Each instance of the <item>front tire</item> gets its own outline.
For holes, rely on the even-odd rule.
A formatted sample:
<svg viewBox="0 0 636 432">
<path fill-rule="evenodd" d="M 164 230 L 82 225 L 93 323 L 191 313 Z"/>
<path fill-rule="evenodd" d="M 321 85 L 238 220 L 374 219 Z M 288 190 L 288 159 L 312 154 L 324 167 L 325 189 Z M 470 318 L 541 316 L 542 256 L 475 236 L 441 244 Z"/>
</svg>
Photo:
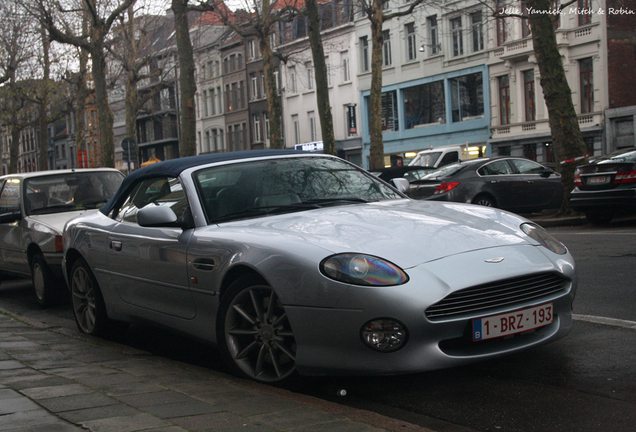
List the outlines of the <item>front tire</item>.
<svg viewBox="0 0 636 432">
<path fill-rule="evenodd" d="M 606 225 L 610 223 L 614 216 L 613 212 L 597 211 L 589 211 L 585 213 L 585 215 L 589 222 L 595 225 Z"/>
<path fill-rule="evenodd" d="M 284 380 L 295 372 L 296 342 L 282 303 L 272 288 L 247 277 L 243 277 L 234 282 L 221 300 L 217 324 L 219 347 L 226 362 L 235 372 L 257 381 L 270 383 Z"/>
<path fill-rule="evenodd" d="M 126 328 L 126 324 L 112 321 L 108 318 L 104 300 L 99 285 L 88 264 L 84 259 L 80 258 L 74 262 L 71 272 L 70 285 L 74 315 L 78 330 L 83 333 L 96 336 L 108 336 L 123 332 Z"/>
<path fill-rule="evenodd" d="M 62 287 L 61 281 L 56 278 L 43 257 L 39 252 L 31 259 L 31 272 L 34 291 L 37 303 L 42 307 L 45 308 L 53 306 L 59 303 L 62 297 Z"/>
</svg>

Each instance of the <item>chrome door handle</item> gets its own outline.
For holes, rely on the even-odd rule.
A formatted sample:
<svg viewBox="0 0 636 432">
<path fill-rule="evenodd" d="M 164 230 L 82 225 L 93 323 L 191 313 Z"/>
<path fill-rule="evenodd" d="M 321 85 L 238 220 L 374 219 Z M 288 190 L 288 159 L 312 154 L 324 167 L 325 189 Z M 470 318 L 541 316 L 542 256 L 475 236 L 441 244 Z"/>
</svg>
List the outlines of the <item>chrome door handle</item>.
<svg viewBox="0 0 636 432">
<path fill-rule="evenodd" d="M 110 247 L 115 251 L 121 251 L 122 249 L 122 242 L 118 241 L 111 241 Z"/>
</svg>

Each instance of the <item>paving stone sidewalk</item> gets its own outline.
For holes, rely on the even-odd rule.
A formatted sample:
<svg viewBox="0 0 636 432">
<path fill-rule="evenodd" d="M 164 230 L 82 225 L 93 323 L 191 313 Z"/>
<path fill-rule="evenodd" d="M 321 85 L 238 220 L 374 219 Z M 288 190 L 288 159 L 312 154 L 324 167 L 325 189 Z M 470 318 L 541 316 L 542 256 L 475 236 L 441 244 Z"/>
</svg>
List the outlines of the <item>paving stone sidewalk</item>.
<svg viewBox="0 0 636 432">
<path fill-rule="evenodd" d="M 111 432 L 153 431 L 170 432 L 197 431 L 232 431 L 365 432 L 394 431 L 423 432 L 427 429 L 362 410 L 358 410 L 230 376 L 211 370 L 167 360 L 113 342 L 81 335 L 65 329 L 49 327 L 0 310 L 0 431 L 23 432 L 69 432 L 78 431 Z"/>
</svg>

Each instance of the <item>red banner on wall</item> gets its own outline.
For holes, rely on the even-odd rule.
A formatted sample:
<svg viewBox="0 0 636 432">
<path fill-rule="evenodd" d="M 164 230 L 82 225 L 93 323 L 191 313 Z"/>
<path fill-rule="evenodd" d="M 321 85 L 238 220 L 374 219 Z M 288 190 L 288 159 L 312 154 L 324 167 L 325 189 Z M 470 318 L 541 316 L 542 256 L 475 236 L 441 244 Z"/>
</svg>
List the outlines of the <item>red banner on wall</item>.
<svg viewBox="0 0 636 432">
<path fill-rule="evenodd" d="M 83 150 L 79 150 L 81 151 L 78 151 L 78 159 L 77 157 L 78 163 L 78 168 L 88 168 L 88 162 L 87 151 Z"/>
</svg>

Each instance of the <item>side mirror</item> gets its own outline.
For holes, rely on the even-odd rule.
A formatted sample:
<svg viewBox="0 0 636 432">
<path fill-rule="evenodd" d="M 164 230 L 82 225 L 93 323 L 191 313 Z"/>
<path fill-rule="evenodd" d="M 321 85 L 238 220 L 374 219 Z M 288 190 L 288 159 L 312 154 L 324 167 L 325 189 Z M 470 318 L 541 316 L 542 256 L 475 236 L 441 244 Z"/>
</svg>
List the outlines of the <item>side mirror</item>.
<svg viewBox="0 0 636 432">
<path fill-rule="evenodd" d="M 540 174 L 541 177 L 546 178 L 550 177 L 550 175 L 555 174 L 553 173 L 555 172 L 548 168 L 545 168 Z"/>
<path fill-rule="evenodd" d="M 12 223 L 18 221 L 22 218 L 21 212 L 18 210 L 0 214 L 0 223 Z"/>
<path fill-rule="evenodd" d="M 410 190 L 410 184 L 407 179 L 401 178 L 394 178 L 390 180 L 398 191 L 404 194 L 408 194 Z"/>
<path fill-rule="evenodd" d="M 157 206 L 152 204 L 146 206 L 139 210 L 136 216 L 138 224 L 143 227 L 178 227 L 178 217 L 170 207 L 164 206 Z"/>
</svg>

